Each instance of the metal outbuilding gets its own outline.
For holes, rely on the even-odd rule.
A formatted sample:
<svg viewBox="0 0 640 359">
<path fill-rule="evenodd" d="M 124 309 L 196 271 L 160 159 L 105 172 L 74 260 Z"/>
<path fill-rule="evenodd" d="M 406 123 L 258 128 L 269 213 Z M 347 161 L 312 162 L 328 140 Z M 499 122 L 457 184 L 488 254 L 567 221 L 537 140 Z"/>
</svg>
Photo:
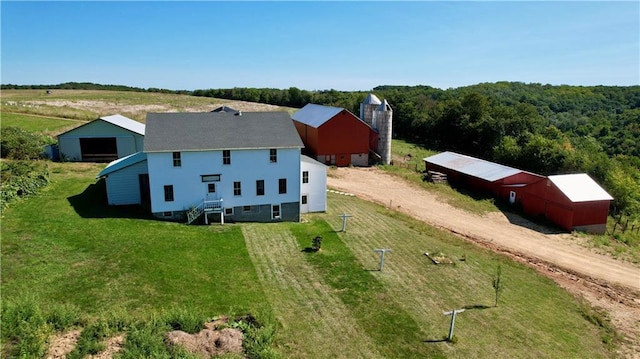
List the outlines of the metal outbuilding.
<svg viewBox="0 0 640 359">
<path fill-rule="evenodd" d="M 600 234 L 605 232 L 610 203 L 614 199 L 587 174 L 549 175 L 547 180 L 527 186 L 525 190 L 523 202 L 523 210 L 527 213 L 534 216 L 543 216 L 563 229 L 569 231 L 576 230 Z"/>
<path fill-rule="evenodd" d="M 58 143 L 61 159 L 72 161 L 103 162 L 111 161 L 141 151 L 143 147 L 145 131 L 145 125 L 139 122 L 117 114 L 109 116 L 104 116 L 68 131 L 58 136 Z"/>
<path fill-rule="evenodd" d="M 465 155 L 447 151 L 425 158 L 424 159 L 427 171 L 434 171 L 446 174 L 450 182 L 463 187 L 490 193 L 499 198 L 504 199 L 508 199 L 514 203 L 519 203 L 523 188 L 528 184 L 543 180 L 545 177 L 540 175 L 484 160 Z"/>
<path fill-rule="evenodd" d="M 444 152 L 424 159 L 427 170 L 446 174 L 449 182 L 468 188 L 490 193 L 501 199 L 509 199 L 510 203 L 518 205 L 525 214 L 535 217 L 544 217 L 566 231 L 578 230 L 593 233 L 605 233 L 610 203 L 613 199 L 608 193 L 586 174 L 576 174 L 544 176 L 476 158 L 452 152 Z"/>
</svg>

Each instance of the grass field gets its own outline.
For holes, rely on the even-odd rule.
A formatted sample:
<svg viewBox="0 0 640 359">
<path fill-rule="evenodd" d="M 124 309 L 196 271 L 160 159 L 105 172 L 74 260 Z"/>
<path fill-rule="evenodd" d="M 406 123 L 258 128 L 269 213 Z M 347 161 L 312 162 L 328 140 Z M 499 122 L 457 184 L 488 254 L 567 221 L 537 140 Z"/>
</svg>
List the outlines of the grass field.
<svg viewBox="0 0 640 359">
<path fill-rule="evenodd" d="M 61 133 L 78 126 L 83 123 L 83 121 L 37 116 L 9 113 L 2 113 L 0 120 L 0 127 L 17 127 L 33 133 L 41 133 L 45 135 L 54 137 Z"/>
<path fill-rule="evenodd" d="M 277 324 L 273 348 L 282 358 L 425 357 L 467 358 L 471 357 L 592 358 L 612 357 L 613 334 L 585 319 L 590 310 L 535 271 L 377 205 L 347 196 L 329 194 L 329 212 L 305 216 L 303 223 L 253 224 L 195 226 L 152 220 L 136 207 L 116 208 L 105 206 L 104 186 L 93 178 L 103 165 L 71 163 L 51 163 L 52 184 L 39 195 L 16 203 L 3 212 L 1 233 L 3 325 L 3 358 L 17 345 L 5 327 L 7 302 L 12 309 L 21 303 L 35 302 L 45 314 L 62 306 L 73 308 L 79 319 L 66 322 L 95 330 L 104 321 L 133 338 L 124 344 L 126 352 L 161 350 L 164 325 L 152 326 L 167 313 L 196 313 L 198 318 L 256 313 L 263 317 L 273 317 Z M 490 282 L 498 264 L 502 266 L 504 287 L 498 307 L 493 307 L 494 293 Z M 467 307 L 456 319 L 455 344 L 444 342 L 450 320 L 442 311 Z M 435 266 L 422 253 L 441 252 L 453 260 L 455 265 Z M 374 248 L 390 248 L 383 271 L 378 271 L 378 257 Z M 318 234 L 324 238 L 320 252 L 303 251 Z M 342 227 L 338 213 L 351 213 L 346 233 L 336 232 Z M 40 338 L 56 329 L 49 326 L 39 332 Z M 141 335 L 149 327 L 153 335 Z M 180 356 L 168 351 L 165 357 Z"/>
<path fill-rule="evenodd" d="M 74 90 L 55 90 L 50 94 L 46 94 L 46 90 L 2 90 L 1 107 L 2 112 L 19 113 L 59 117 L 87 121 L 95 119 L 101 116 L 119 114 L 140 121 L 145 122 L 147 112 L 203 112 L 210 111 L 223 104 L 242 111 L 286 111 L 291 113 L 296 109 L 262 104 L 186 95 L 124 91 Z"/>
</svg>

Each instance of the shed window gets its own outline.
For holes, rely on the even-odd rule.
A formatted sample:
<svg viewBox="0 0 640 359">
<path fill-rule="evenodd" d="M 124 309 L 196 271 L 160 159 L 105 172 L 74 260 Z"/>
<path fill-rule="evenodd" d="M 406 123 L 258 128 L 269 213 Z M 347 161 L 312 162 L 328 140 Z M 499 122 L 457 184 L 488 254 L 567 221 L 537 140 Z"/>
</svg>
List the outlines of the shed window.
<svg viewBox="0 0 640 359">
<path fill-rule="evenodd" d="M 306 205 L 308 202 L 308 197 L 307 195 L 303 195 L 301 199 L 301 204 Z"/>
<path fill-rule="evenodd" d="M 173 166 L 176 167 L 181 167 L 181 153 L 179 152 L 173 152 Z"/>
<path fill-rule="evenodd" d="M 277 162 L 277 149 L 270 149 L 270 162 L 274 163 Z"/>
<path fill-rule="evenodd" d="M 302 176 L 302 182 L 304 183 L 308 183 L 309 181 L 309 172 L 307 171 L 303 171 Z"/>
<path fill-rule="evenodd" d="M 169 202 L 174 201 L 174 196 L 173 185 L 165 185 L 164 188 L 164 198 L 166 202 Z"/>
</svg>

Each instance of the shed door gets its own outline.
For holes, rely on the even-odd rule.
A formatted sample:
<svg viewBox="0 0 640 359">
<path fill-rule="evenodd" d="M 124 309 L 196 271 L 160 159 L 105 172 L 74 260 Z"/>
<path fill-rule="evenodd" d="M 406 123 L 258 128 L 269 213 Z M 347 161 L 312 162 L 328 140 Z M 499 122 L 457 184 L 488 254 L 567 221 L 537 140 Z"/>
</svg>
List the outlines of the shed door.
<svg viewBox="0 0 640 359">
<path fill-rule="evenodd" d="M 107 138 L 80 138 L 80 142 L 82 161 L 95 162 L 105 162 L 112 161 L 118 158 L 117 142 L 115 137 L 111 137 Z"/>
<path fill-rule="evenodd" d="M 150 194 L 149 175 L 147 174 L 138 174 L 139 182 L 140 195 L 141 199 L 141 204 L 145 205 L 150 203 Z"/>
</svg>

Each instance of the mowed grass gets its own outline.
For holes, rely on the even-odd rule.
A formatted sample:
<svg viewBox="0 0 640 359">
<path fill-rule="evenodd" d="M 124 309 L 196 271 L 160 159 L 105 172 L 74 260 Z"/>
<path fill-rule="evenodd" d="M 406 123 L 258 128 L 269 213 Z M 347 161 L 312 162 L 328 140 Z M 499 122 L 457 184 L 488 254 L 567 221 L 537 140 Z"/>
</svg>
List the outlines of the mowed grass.
<svg viewBox="0 0 640 359">
<path fill-rule="evenodd" d="M 2 213 L 2 301 L 37 300 L 44 309 L 61 305 L 77 307 L 89 321 L 109 317 L 106 313 L 122 313 L 141 320 L 172 309 L 210 315 L 255 313 L 266 310 L 279 322 L 274 347 L 283 358 L 384 358 L 432 357 L 465 358 L 473 357 L 590 358 L 610 357 L 605 333 L 583 317 L 584 307 L 564 291 L 534 271 L 399 214 L 357 198 L 330 193 L 328 213 L 305 215 L 303 223 L 239 224 L 192 226 L 149 219 L 139 208 L 114 208 L 105 206 L 104 186 L 93 178 L 103 165 L 76 163 L 51 164 L 53 184 L 37 196 L 17 203 Z M 493 308 L 492 277 L 498 264 L 502 265 L 504 289 L 497 308 Z M 456 344 L 444 342 L 450 320 L 442 311 L 467 307 L 456 319 Z M 453 259 L 456 265 L 435 266 L 423 255 L 425 251 L 441 252 Z M 383 271 L 378 271 L 378 255 L 374 248 L 390 248 Z M 304 250 L 318 234 L 324 238 L 321 251 L 315 253 Z M 353 214 L 343 234 L 339 213 Z"/>
<path fill-rule="evenodd" d="M 257 280 L 238 226 L 213 227 L 193 226 L 147 219 L 138 211 L 106 207 L 104 185 L 96 184 L 94 178 L 103 165 L 52 163 L 52 184 L 39 195 L 16 204 L 2 213 L 2 299 L 34 296 L 44 303 L 73 304 L 89 315 L 123 308 L 132 315 L 184 305 L 208 311 L 213 315 L 232 312 L 244 312 L 258 304 L 263 295 L 260 286 L 253 285 Z"/>
<path fill-rule="evenodd" d="M 0 116 L 0 127 L 17 127 L 33 133 L 42 133 L 43 135 L 56 136 L 61 133 L 85 123 L 83 121 L 73 120 L 69 120 L 57 118 L 10 113 L 2 113 Z"/>
</svg>

